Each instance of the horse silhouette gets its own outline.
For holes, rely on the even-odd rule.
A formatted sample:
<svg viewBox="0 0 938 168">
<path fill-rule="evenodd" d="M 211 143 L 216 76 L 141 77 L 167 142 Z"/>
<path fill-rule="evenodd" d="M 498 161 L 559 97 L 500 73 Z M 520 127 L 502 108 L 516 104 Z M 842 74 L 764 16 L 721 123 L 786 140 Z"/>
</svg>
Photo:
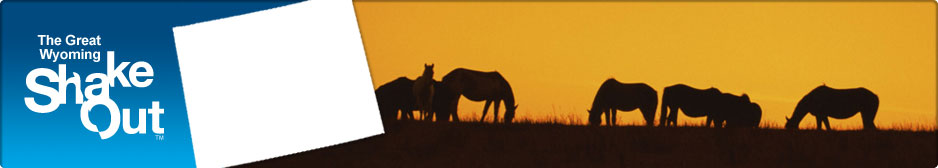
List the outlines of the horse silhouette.
<svg viewBox="0 0 938 168">
<path fill-rule="evenodd" d="M 480 121 L 484 120 L 489 106 L 494 102 L 493 122 L 497 122 L 499 107 L 502 101 L 507 106 L 504 118 L 504 123 L 510 123 L 514 116 L 518 106 L 515 102 L 512 90 L 509 84 L 500 73 L 496 71 L 490 72 L 483 72 L 461 68 L 457 68 L 446 75 L 442 78 L 442 85 L 451 95 L 456 97 L 453 101 L 457 102 L 460 95 L 465 97 L 470 100 L 475 101 L 485 101 L 485 106 Z M 457 103 L 450 103 L 453 109 L 457 107 Z"/>
<path fill-rule="evenodd" d="M 375 91 L 375 95 L 377 100 L 381 118 L 386 124 L 390 121 L 396 120 L 398 116 L 398 111 L 400 111 L 401 117 L 403 119 L 413 119 L 413 111 L 417 109 L 416 103 L 416 99 L 413 94 L 412 89 L 415 82 L 405 77 L 399 77 L 399 78 L 380 86 Z"/>
<path fill-rule="evenodd" d="M 643 83 L 622 83 L 612 78 L 603 82 L 596 94 L 591 109 L 587 110 L 589 114 L 589 125 L 599 125 L 601 122 L 601 116 L 605 113 L 606 121 L 606 125 L 611 126 L 616 124 L 616 113 L 618 110 L 625 111 L 631 111 L 639 109 L 643 115 L 647 126 L 653 126 L 654 123 L 655 109 L 658 103 L 657 96 L 657 91 L 648 85 Z"/>
<path fill-rule="evenodd" d="M 736 96 L 728 93 L 724 93 L 713 99 L 718 101 L 714 101 L 718 108 L 719 109 L 714 109 L 708 117 L 712 119 L 712 122 L 715 127 L 723 127 L 723 122 L 726 122 L 726 127 L 757 127 L 761 121 L 762 110 L 758 104 L 751 102 L 748 95 L 744 94 L 740 96 Z M 710 120 L 706 126 L 710 126 Z"/>
<path fill-rule="evenodd" d="M 698 89 L 682 84 L 677 84 L 665 88 L 662 95 L 661 108 L 660 125 L 665 126 L 676 125 L 677 121 L 677 114 L 679 109 L 684 112 L 684 114 L 690 117 L 698 117 L 707 116 L 708 127 L 710 122 L 714 119 L 710 117 L 711 113 L 716 113 L 722 109 L 718 103 L 721 100 L 717 100 L 723 94 L 717 89 L 712 87 L 704 90 Z M 668 108 L 671 110 L 669 114 Z"/>
<path fill-rule="evenodd" d="M 834 89 L 825 85 L 821 85 L 814 89 L 802 98 L 797 105 L 790 119 L 786 117 L 786 129 L 797 129 L 800 122 L 805 115 L 809 113 L 816 117 L 818 130 L 822 130 L 822 125 L 826 126 L 827 130 L 831 130 L 828 117 L 840 119 L 846 119 L 860 113 L 863 121 L 864 129 L 869 130 L 876 130 L 874 119 L 878 110 L 879 102 L 878 96 L 864 87 L 848 89 Z"/>
<path fill-rule="evenodd" d="M 424 66 L 425 68 L 421 76 L 420 76 L 415 80 L 414 85 L 412 92 L 416 99 L 416 104 L 421 114 L 421 118 L 426 121 L 432 114 L 433 95 L 435 90 L 433 86 L 434 85 L 433 74 L 434 74 L 433 69 L 434 65 L 432 64 L 429 65 L 425 64 Z"/>
<path fill-rule="evenodd" d="M 458 96 L 451 92 L 443 86 L 442 82 L 435 82 L 434 86 L 435 90 L 433 98 L 433 113 L 435 114 L 437 122 L 449 121 L 451 117 L 453 122 L 459 122 L 458 114 L 456 108 L 455 108 L 458 104 Z"/>
</svg>

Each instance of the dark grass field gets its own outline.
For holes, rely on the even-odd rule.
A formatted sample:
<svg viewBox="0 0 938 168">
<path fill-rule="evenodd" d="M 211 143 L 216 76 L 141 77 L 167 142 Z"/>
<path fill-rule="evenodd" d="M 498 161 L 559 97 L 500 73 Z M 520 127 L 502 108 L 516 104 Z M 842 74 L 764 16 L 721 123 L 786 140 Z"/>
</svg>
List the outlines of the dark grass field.
<svg viewBox="0 0 938 168">
<path fill-rule="evenodd" d="M 439 123 L 412 121 L 388 126 L 389 133 L 333 146 L 247 164 L 241 167 L 832 167 L 935 167 L 938 162 L 936 132 L 886 131 L 835 131 L 756 129 L 721 129 L 694 127 L 675 127 L 667 128 L 634 126 L 620 127 L 595 127 L 552 124 L 498 124 L 470 122 L 466 123 Z"/>
</svg>

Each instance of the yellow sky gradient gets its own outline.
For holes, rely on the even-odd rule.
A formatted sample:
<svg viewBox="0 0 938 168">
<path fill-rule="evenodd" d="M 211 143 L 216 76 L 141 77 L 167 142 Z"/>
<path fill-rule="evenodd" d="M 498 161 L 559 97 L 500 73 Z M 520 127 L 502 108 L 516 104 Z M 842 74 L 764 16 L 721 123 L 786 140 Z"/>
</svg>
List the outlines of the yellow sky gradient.
<svg viewBox="0 0 938 168">
<path fill-rule="evenodd" d="M 360 1 L 354 3 L 375 88 L 400 76 L 414 79 L 421 74 L 424 63 L 434 63 L 437 81 L 454 68 L 461 67 L 484 71 L 498 70 L 511 84 L 519 107 L 517 117 L 536 119 L 577 117 L 584 123 L 588 109 L 601 83 L 611 77 L 627 83 L 640 82 L 649 84 L 661 94 L 664 87 L 680 83 L 699 88 L 715 87 L 725 92 L 736 94 L 746 93 L 763 108 L 763 122 L 784 125 L 784 116 L 790 116 L 797 102 L 812 89 L 824 83 L 834 88 L 866 87 L 880 97 L 880 107 L 875 123 L 886 128 L 900 123 L 936 127 L 936 6 L 934 2 L 703 2 L 401 2 Z M 484 103 L 468 101 L 462 98 L 459 109 L 462 120 L 478 120 Z M 831 120 L 832 126 L 840 128 L 862 128 L 861 116 L 857 115 L 849 120 Z M 619 112 L 619 123 L 644 124 L 640 112 Z M 690 118 L 681 114 L 677 122 L 701 123 L 705 118 Z M 814 127 L 814 117 L 809 115 L 801 124 L 805 128 Z"/>
</svg>

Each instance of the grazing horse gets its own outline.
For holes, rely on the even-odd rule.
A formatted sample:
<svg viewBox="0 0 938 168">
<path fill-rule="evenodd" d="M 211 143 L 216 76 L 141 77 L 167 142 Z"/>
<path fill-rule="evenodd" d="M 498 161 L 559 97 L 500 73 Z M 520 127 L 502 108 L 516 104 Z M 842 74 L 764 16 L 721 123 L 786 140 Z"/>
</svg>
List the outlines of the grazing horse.
<svg viewBox="0 0 938 168">
<path fill-rule="evenodd" d="M 405 77 L 399 77 L 399 78 L 380 86 L 375 91 L 375 95 L 377 100 L 381 118 L 386 123 L 393 120 L 397 120 L 399 110 L 401 114 L 401 119 L 413 119 L 413 110 L 416 110 L 416 100 L 413 94 L 412 89 L 415 82 Z"/>
<path fill-rule="evenodd" d="M 750 102 L 748 95 L 744 94 L 741 96 L 736 96 L 731 94 L 723 93 L 718 99 L 723 101 L 717 102 L 720 108 L 718 113 L 711 113 L 711 117 L 715 127 L 722 127 L 725 120 L 726 124 L 726 127 L 746 127 L 751 128 L 758 127 L 761 121 L 762 110 L 758 104 Z M 710 123 L 707 124 L 709 127 Z"/>
<path fill-rule="evenodd" d="M 605 114 L 607 126 L 611 126 L 616 124 L 616 113 L 618 110 L 625 111 L 631 111 L 639 109 L 643 115 L 646 122 L 646 126 L 653 126 L 654 123 L 655 109 L 658 103 L 657 96 L 657 91 L 648 85 L 643 83 L 622 83 L 611 77 L 601 85 L 595 96 L 591 109 L 587 110 L 589 114 L 589 125 L 599 125 L 601 122 L 601 116 Z"/>
<path fill-rule="evenodd" d="M 433 86 L 434 85 L 433 74 L 434 74 L 433 69 L 434 65 L 432 64 L 429 65 L 425 64 L 424 66 L 425 68 L 422 75 L 416 79 L 412 91 L 416 99 L 416 104 L 421 114 L 423 120 L 426 120 L 431 117 L 432 113 L 433 95 L 435 90 Z"/>
<path fill-rule="evenodd" d="M 698 117 L 707 116 L 708 126 L 712 121 L 711 114 L 719 113 L 722 110 L 718 102 L 720 102 L 719 98 L 722 94 L 717 88 L 711 88 L 703 90 L 698 89 L 682 84 L 678 84 L 672 86 L 666 87 L 663 92 L 661 104 L 661 113 L 659 126 L 668 126 L 672 124 L 677 125 L 677 114 L 679 109 L 684 112 L 684 114 L 690 117 Z M 670 113 L 667 109 L 671 109 Z"/>
<path fill-rule="evenodd" d="M 504 123 L 510 123 L 514 116 L 517 105 L 515 102 L 512 90 L 509 84 L 499 72 L 483 72 L 461 68 L 457 68 L 443 77 L 442 82 L 442 86 L 455 97 L 450 103 L 453 109 L 456 108 L 459 96 L 464 96 L 468 99 L 474 101 L 485 101 L 485 106 L 480 121 L 484 120 L 484 118 L 490 105 L 494 102 L 493 122 L 497 122 L 499 107 L 502 101 L 507 106 L 504 118 Z"/>
<path fill-rule="evenodd" d="M 828 117 L 840 119 L 846 119 L 860 113 L 863 121 L 864 129 L 869 130 L 876 130 L 874 119 L 878 110 L 879 102 L 878 96 L 869 90 L 864 88 L 840 89 L 834 89 L 825 85 L 821 85 L 814 89 L 802 98 L 797 105 L 790 119 L 786 117 L 786 129 L 797 129 L 800 122 L 805 115 L 809 113 L 816 117 L 818 130 L 822 130 L 822 125 L 826 125 L 827 130 L 831 130 Z"/>
</svg>

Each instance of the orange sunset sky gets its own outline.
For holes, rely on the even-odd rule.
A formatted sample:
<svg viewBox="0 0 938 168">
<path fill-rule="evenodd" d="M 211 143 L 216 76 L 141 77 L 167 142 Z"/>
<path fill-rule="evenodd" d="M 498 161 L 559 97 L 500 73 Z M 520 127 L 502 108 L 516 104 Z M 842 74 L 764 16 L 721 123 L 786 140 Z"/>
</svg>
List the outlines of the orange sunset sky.
<svg viewBox="0 0 938 168">
<path fill-rule="evenodd" d="M 626 83 L 648 83 L 661 94 L 666 86 L 682 83 L 698 88 L 716 87 L 722 91 L 738 95 L 744 92 L 763 107 L 762 123 L 781 127 L 800 99 L 812 89 L 822 84 L 835 88 L 865 87 L 879 95 L 880 105 L 875 123 L 884 130 L 899 125 L 936 126 L 936 6 L 934 2 L 660 2 L 551 2 L 535 1 L 505 2 L 462 2 L 358 1 L 354 3 L 375 88 L 400 76 L 414 79 L 422 73 L 424 63 L 435 63 L 435 79 L 439 80 L 452 69 L 460 67 L 483 71 L 497 70 L 509 81 L 519 105 L 516 119 L 546 120 L 552 118 L 576 118 L 585 125 L 587 112 L 601 83 L 611 77 Z M 462 120 L 478 120 L 484 103 L 462 99 L 458 108 Z M 855 129 L 863 127 L 859 115 L 849 119 L 831 119 L 832 126 L 841 129 Z M 619 124 L 644 124 L 639 111 L 619 112 Z M 678 124 L 703 122 L 704 118 L 690 118 L 680 113 Z M 814 117 L 810 115 L 801 122 L 802 128 L 814 128 Z"/>
</svg>

